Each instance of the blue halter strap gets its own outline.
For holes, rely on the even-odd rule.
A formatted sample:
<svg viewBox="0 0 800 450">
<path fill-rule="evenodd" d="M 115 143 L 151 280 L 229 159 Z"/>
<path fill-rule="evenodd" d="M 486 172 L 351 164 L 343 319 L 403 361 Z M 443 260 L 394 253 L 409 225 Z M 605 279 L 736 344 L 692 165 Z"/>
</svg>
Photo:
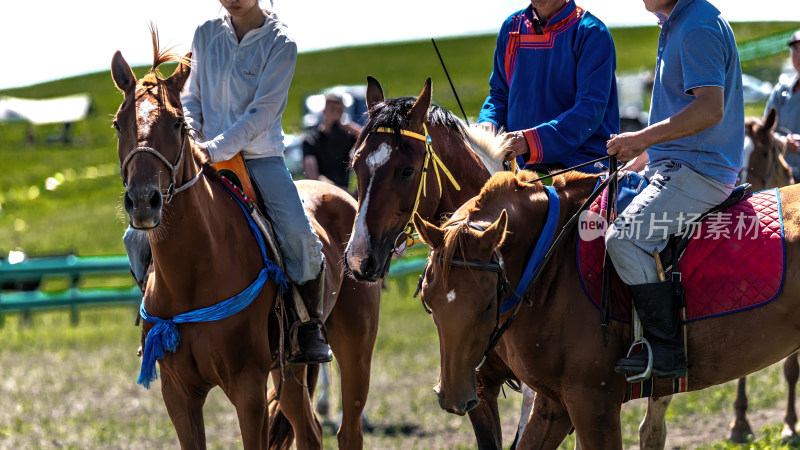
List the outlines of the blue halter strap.
<svg viewBox="0 0 800 450">
<path fill-rule="evenodd" d="M 208 307 L 180 314 L 168 319 L 164 319 L 149 315 L 145 310 L 144 297 L 141 303 L 140 314 L 144 320 L 155 324 L 147 335 L 143 351 L 141 368 L 137 383 L 149 389 L 150 383 L 158 378 L 155 362 L 159 359 L 163 359 L 166 351 L 174 352 L 180 342 L 180 334 L 176 325 L 180 323 L 207 322 L 223 319 L 238 313 L 249 305 L 258 295 L 261 291 L 268 278 L 287 289 L 286 279 L 280 267 L 272 261 L 267 258 L 264 240 L 259 230 L 244 205 L 236 200 L 247 218 L 251 230 L 256 237 L 264 265 L 255 281 L 237 295 L 229 299 Z"/>
<path fill-rule="evenodd" d="M 553 242 L 556 232 L 560 211 L 560 202 L 555 188 L 545 185 L 544 187 L 548 196 L 548 209 L 547 218 L 545 224 L 523 274 L 517 287 L 511 294 L 502 304 L 500 310 L 501 314 L 507 312 L 517 304 L 521 299 L 537 270 L 541 265 L 546 254 Z"/>
</svg>

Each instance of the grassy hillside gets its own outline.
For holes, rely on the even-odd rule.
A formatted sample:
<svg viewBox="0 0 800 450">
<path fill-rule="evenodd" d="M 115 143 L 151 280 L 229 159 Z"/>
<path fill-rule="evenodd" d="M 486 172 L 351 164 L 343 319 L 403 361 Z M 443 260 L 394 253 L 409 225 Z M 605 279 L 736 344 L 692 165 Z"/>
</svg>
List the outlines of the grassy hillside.
<svg viewBox="0 0 800 450">
<path fill-rule="evenodd" d="M 75 140 L 69 144 L 45 143 L 46 137 L 60 132 L 59 124 L 33 127 L 23 123 L 0 124 L 0 156 L 4 169 L 0 173 L 0 252 L 19 247 L 34 253 L 77 251 L 81 254 L 118 254 L 123 252 L 119 237 L 125 225 L 119 213 L 122 188 L 117 173 L 116 139 L 109 120 L 123 98 L 112 83 L 109 72 L 101 72 L 22 88 L 0 91 L 0 94 L 39 99 L 87 91 L 93 99 L 93 108 L 87 119 L 75 124 L 72 131 Z M 283 125 L 288 132 L 300 129 L 302 99 L 309 93 L 337 84 L 362 84 L 369 73 L 382 83 L 387 96 L 418 95 L 427 76 L 433 77 L 434 102 L 457 112 L 458 107 L 430 40 L 381 45 L 344 48 L 299 54 Z M 486 95 L 495 40 L 493 34 L 436 40 L 469 118 L 475 118 Z M 613 28 L 612 32 L 617 48 L 618 74 L 651 69 L 654 62 L 658 27 Z M 745 40 L 799 27 L 797 22 L 733 24 L 737 37 Z M 744 70 L 763 79 L 774 80 L 787 55 L 782 55 L 748 64 Z M 61 183 L 53 192 L 46 189 L 48 177 Z M 761 114 L 761 105 L 748 108 L 748 114 Z M 32 131 L 37 141 L 30 145 L 25 137 Z M 133 69 L 140 77 L 147 69 L 142 67 Z"/>
</svg>

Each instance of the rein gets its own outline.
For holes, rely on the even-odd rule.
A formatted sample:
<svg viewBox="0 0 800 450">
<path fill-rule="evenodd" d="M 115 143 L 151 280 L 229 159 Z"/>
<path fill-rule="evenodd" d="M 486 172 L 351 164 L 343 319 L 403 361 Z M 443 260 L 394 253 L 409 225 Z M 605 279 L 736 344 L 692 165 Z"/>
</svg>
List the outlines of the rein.
<svg viewBox="0 0 800 450">
<path fill-rule="evenodd" d="M 421 141 L 425 143 L 425 158 L 422 167 L 422 173 L 413 208 L 409 218 L 405 226 L 395 240 L 395 245 L 392 251 L 398 253 L 397 249 L 404 244 L 406 248 L 422 242 L 414 228 L 413 223 L 413 217 L 419 206 L 421 197 L 426 195 L 426 185 L 428 166 L 432 160 L 433 167 L 436 177 L 439 189 L 439 197 L 441 200 L 442 192 L 442 184 L 439 169 L 445 174 L 457 191 L 461 190 L 460 186 L 434 150 L 432 145 L 432 141 L 425 124 L 423 123 L 423 127 L 424 135 L 419 134 L 405 129 L 396 130 L 392 128 L 381 127 L 374 130 L 377 133 L 397 133 Z M 396 243 L 405 235 L 405 240 L 400 244 Z"/>
<path fill-rule="evenodd" d="M 174 195 L 189 188 L 197 182 L 203 172 L 202 166 L 196 175 L 186 183 L 176 188 L 178 170 L 183 163 L 185 151 L 185 145 L 188 138 L 188 130 L 184 121 L 181 132 L 182 138 L 179 156 L 176 164 L 172 164 L 158 151 L 150 147 L 136 147 L 129 153 L 120 165 L 120 172 L 122 179 L 125 180 L 126 169 L 128 164 L 135 155 L 142 153 L 151 154 L 158 158 L 170 171 L 170 183 L 166 190 L 161 192 L 166 204 L 170 203 Z M 123 180 L 123 185 L 127 188 L 127 183 Z"/>
<path fill-rule="evenodd" d="M 528 298 L 533 287 L 537 282 L 561 241 L 565 238 L 567 234 L 577 223 L 581 213 L 587 209 L 609 184 L 616 180 L 616 176 L 621 168 L 616 168 L 616 164 L 612 164 L 612 169 L 604 181 L 599 184 L 564 226 L 554 240 L 553 238 L 559 215 L 559 203 L 557 194 L 551 186 L 544 186 L 548 194 L 548 217 L 524 273 L 516 290 L 512 289 L 509 297 L 501 301 L 504 295 L 506 285 L 511 285 L 505 275 L 505 269 L 502 258 L 496 250 L 495 253 L 498 259 L 498 263 L 490 263 L 453 259 L 450 263 L 452 267 L 470 268 L 498 272 L 498 306 L 495 326 L 489 337 L 489 342 L 480 362 L 476 367 L 476 371 L 480 369 L 504 333 L 511 325 L 522 304 L 520 300 Z M 614 157 L 608 156 L 559 172 L 563 173 L 590 164 Z M 504 322 L 500 324 L 501 308 L 506 308 L 501 313 L 511 312 Z M 418 283 L 416 295 L 420 292 L 425 270 Z M 427 312 L 431 312 L 423 300 L 423 305 Z M 541 239 L 549 232 L 548 239 Z M 550 178 L 552 174 L 542 178 Z M 437 257 L 436 261 L 443 262 Z M 474 224 L 469 225 L 475 229 Z"/>
</svg>

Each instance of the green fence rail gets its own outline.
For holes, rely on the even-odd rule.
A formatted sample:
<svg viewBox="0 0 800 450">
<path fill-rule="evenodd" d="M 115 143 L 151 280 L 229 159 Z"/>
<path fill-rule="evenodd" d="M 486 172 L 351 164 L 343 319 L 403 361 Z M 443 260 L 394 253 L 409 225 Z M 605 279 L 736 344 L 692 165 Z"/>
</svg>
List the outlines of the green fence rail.
<svg viewBox="0 0 800 450">
<path fill-rule="evenodd" d="M 80 288 L 80 283 L 88 276 L 129 275 L 129 263 L 126 256 L 80 257 L 73 255 L 53 257 L 33 258 L 14 264 L 4 260 L 0 261 L 0 286 L 8 286 L 4 289 L 0 289 L 0 327 L 4 322 L 4 313 L 13 312 L 20 312 L 27 315 L 36 310 L 69 308 L 73 325 L 79 322 L 79 307 L 87 306 L 123 304 L 137 305 L 141 299 L 141 293 L 138 286 L 106 288 Z M 389 276 L 398 277 L 421 273 L 425 264 L 425 256 L 416 256 L 393 260 Z M 68 279 L 69 289 L 51 292 L 36 289 L 41 281 L 58 277 Z M 20 287 L 26 284 L 34 290 L 20 290 Z"/>
<path fill-rule="evenodd" d="M 0 327 L 4 322 L 4 312 L 20 312 L 27 315 L 34 310 L 69 308 L 71 313 L 71 322 L 76 325 L 79 320 L 79 306 L 123 304 L 136 305 L 141 299 L 141 292 L 137 286 L 105 288 L 80 288 L 80 282 L 89 276 L 129 275 L 129 264 L 126 256 L 88 257 L 80 257 L 73 255 L 31 258 L 13 265 L 6 260 L 0 261 L 0 286 L 4 287 L 0 292 Z M 44 280 L 49 280 L 55 278 L 67 278 L 69 287 L 58 291 L 28 290 L 18 290 L 25 285 L 35 288 Z"/>
<path fill-rule="evenodd" d="M 786 52 L 788 55 L 788 49 L 786 44 L 794 31 L 790 30 L 785 32 L 775 34 L 764 37 L 743 42 L 738 45 L 739 56 L 742 63 Z"/>
</svg>

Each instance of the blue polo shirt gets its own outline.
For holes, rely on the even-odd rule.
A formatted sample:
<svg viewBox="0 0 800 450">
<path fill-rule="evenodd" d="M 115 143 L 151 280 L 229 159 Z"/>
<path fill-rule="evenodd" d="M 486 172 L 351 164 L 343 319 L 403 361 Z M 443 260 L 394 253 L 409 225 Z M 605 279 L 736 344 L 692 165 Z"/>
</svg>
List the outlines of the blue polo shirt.
<svg viewBox="0 0 800 450">
<path fill-rule="evenodd" d="M 679 0 L 669 17 L 664 21 L 659 38 L 655 76 L 650 112 L 650 124 L 658 123 L 678 113 L 696 98 L 690 93 L 695 87 L 716 86 L 724 88 L 724 115 L 721 121 L 709 129 L 697 134 L 651 146 L 647 151 L 651 163 L 667 160 L 680 161 L 693 170 L 715 180 L 728 184 L 735 184 L 743 162 L 744 122 L 744 109 L 741 68 L 734 35 L 730 26 L 717 9 L 705 0 Z"/>
</svg>

